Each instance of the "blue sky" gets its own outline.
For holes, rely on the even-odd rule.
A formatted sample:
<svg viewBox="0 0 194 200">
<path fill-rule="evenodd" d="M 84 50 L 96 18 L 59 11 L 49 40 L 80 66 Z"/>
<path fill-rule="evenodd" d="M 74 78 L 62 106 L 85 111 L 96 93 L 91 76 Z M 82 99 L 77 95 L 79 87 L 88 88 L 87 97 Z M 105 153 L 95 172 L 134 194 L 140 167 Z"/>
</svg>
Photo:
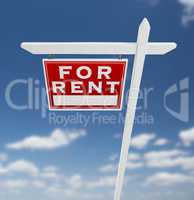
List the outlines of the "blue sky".
<svg viewBox="0 0 194 200">
<path fill-rule="evenodd" d="M 114 0 L 82 1 L 68 0 L 44 1 L 23 1 L 17 2 L 8 0 L 1 3 L 0 12 L 0 22 L 1 26 L 0 37 L 1 66 L 0 81 L 0 116 L 1 120 L 0 129 L 0 199 L 10 200 L 15 199 L 43 200 L 64 199 L 72 200 L 85 199 L 101 200 L 113 198 L 114 185 L 121 143 L 123 124 L 126 108 L 126 97 L 124 101 L 124 109 L 120 112 L 49 112 L 45 106 L 44 84 L 41 58 L 49 58 L 49 56 L 37 56 L 29 54 L 20 48 L 20 43 L 25 41 L 34 42 L 86 41 L 99 42 L 116 42 L 135 41 L 139 24 L 144 17 L 148 18 L 152 27 L 150 41 L 177 42 L 177 49 L 165 56 L 147 56 L 144 70 L 133 135 L 132 147 L 129 152 L 128 164 L 123 195 L 123 199 L 144 200 L 149 199 L 192 200 L 194 195 L 194 123 L 192 99 L 193 93 L 193 80 L 194 72 L 193 68 L 194 0 L 176 0 L 170 1 L 152 0 L 118 1 Z M 126 83 L 125 96 L 129 88 L 133 58 L 129 56 L 129 64 Z M 165 95 L 172 85 L 179 90 L 170 95 Z M 76 57 L 60 55 L 51 58 L 74 58 Z M 181 92 L 181 86 L 183 82 L 186 87 Z M 107 58 L 119 58 L 116 54 Z M 167 105 L 164 104 L 164 97 L 167 101 Z M 13 106 L 24 106 L 17 108 Z M 95 58 L 93 55 L 88 58 Z M 32 98 L 28 98 L 31 93 Z"/>
</svg>

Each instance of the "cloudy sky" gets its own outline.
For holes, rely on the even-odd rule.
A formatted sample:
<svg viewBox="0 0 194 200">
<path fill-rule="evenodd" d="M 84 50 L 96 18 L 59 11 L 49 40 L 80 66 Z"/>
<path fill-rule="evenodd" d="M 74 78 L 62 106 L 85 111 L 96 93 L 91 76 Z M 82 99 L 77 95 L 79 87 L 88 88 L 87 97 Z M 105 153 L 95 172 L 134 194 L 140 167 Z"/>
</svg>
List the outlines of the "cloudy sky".
<svg viewBox="0 0 194 200">
<path fill-rule="evenodd" d="M 20 42 L 74 41 L 115 42 L 135 41 L 139 24 L 144 17 L 148 18 L 152 27 L 150 41 L 156 41 L 177 42 L 177 49 L 165 56 L 148 56 L 146 59 L 136 116 L 132 142 L 129 152 L 123 195 L 123 199 L 144 200 L 164 199 L 171 200 L 192 200 L 194 196 L 194 122 L 192 101 L 194 72 L 193 68 L 194 0 L 174 0 L 170 1 L 154 0 L 117 0 L 80 1 L 70 0 L 14 1 L 1 1 L 0 12 L 0 53 L 1 62 L 0 67 L 0 175 L 0 199 L 7 200 L 22 200 L 26 199 L 49 200 L 61 199 L 76 200 L 96 200 L 113 199 L 113 195 L 123 131 L 128 89 L 130 82 L 133 57 L 129 55 L 129 64 L 128 68 L 123 111 L 117 112 L 52 112 L 47 109 L 42 68 L 41 63 L 42 58 L 76 58 L 72 56 L 62 56 L 49 55 L 44 57 L 32 55 L 20 48 Z M 119 54 L 107 58 L 120 58 Z M 93 55 L 88 58 L 95 58 Z"/>
</svg>

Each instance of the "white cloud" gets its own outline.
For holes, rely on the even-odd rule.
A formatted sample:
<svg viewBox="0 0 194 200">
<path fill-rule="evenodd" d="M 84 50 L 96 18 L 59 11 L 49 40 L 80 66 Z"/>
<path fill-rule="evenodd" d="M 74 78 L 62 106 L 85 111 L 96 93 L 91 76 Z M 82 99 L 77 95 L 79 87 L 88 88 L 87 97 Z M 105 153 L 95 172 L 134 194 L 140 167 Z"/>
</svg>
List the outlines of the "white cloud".
<svg viewBox="0 0 194 200">
<path fill-rule="evenodd" d="M 194 21 L 194 0 L 177 0 L 177 2 L 181 5 L 183 9 L 181 18 L 181 22 L 183 26 L 185 26 L 190 25 L 188 24 Z M 161 0 L 145 0 L 145 1 L 148 5 L 153 7 L 159 5 L 159 4 Z"/>
<path fill-rule="evenodd" d="M 58 170 L 58 168 L 54 166 L 47 166 L 43 168 L 43 172 L 57 172 Z"/>
<path fill-rule="evenodd" d="M 66 197 L 74 197 L 79 198 L 81 195 L 83 198 L 82 191 L 83 193 L 84 194 L 88 194 L 88 191 L 94 190 L 98 188 L 110 188 L 114 187 L 116 178 L 115 176 L 110 176 L 96 177 L 95 179 L 91 180 L 87 179 L 83 179 L 83 177 L 79 174 L 75 174 L 71 176 L 66 178 L 64 183 L 59 182 L 52 184 L 48 185 L 47 190 L 49 194 L 54 194 L 55 196 L 53 197 L 57 198 L 56 195 L 61 194 Z"/>
<path fill-rule="evenodd" d="M 41 179 L 42 178 L 51 179 L 57 179 L 63 176 L 58 172 L 58 169 L 54 166 L 48 166 L 44 168 L 43 169 L 40 174 Z"/>
<path fill-rule="evenodd" d="M 180 157 L 176 159 L 172 162 L 176 163 L 181 167 L 183 168 L 181 169 L 188 170 L 194 170 L 194 157 Z"/>
<path fill-rule="evenodd" d="M 143 162 L 128 162 L 126 168 L 130 170 L 141 168 L 144 166 Z"/>
<path fill-rule="evenodd" d="M 164 158 L 169 158 L 169 157 L 171 158 L 175 156 L 183 155 L 187 154 L 184 151 L 176 149 L 172 149 L 174 150 L 170 150 L 154 151 L 148 152 L 144 154 L 144 158 L 147 160 L 153 160 L 158 159 L 160 160 Z"/>
<path fill-rule="evenodd" d="M 151 140 L 152 141 L 155 137 L 155 134 L 150 134 L 145 133 L 135 136 L 132 140 L 132 144 L 131 142 L 132 147 L 139 149 L 143 149 L 143 148 L 147 147 L 147 146 Z"/>
<path fill-rule="evenodd" d="M 177 156 L 184 155 L 184 152 L 183 152 L 179 150 L 166 150 L 164 151 L 154 151 L 146 153 L 145 153 L 144 157 L 146 166 L 149 167 L 157 168 L 161 168 L 176 167 L 178 165 L 180 165 L 181 164 L 177 162 Z"/>
<path fill-rule="evenodd" d="M 114 176 L 106 176 L 102 177 L 94 181 L 91 181 L 87 182 L 87 187 L 90 188 L 106 187 L 114 187 L 116 179 L 116 177 Z"/>
<path fill-rule="evenodd" d="M 19 160 L 10 163 L 6 165 L 0 165 L 0 175 L 14 175 L 18 173 L 26 175 L 30 175 L 30 176 L 42 179 L 60 179 L 64 178 L 63 176 L 56 167 L 52 166 L 48 166 L 43 168 L 43 169 L 38 168 L 35 164 L 29 161 L 23 160 Z"/>
<path fill-rule="evenodd" d="M 67 199 L 73 199 L 71 198 L 75 199 L 75 197 L 78 198 L 82 195 L 79 190 L 72 188 L 68 187 L 64 187 L 64 185 L 60 185 L 60 184 L 58 185 L 50 185 L 47 189 L 46 193 L 48 196 L 50 200 L 50 198 L 53 199 L 60 199 L 58 198 Z"/>
<path fill-rule="evenodd" d="M 137 153 L 132 153 L 130 152 L 128 156 L 128 160 L 126 169 L 127 168 L 129 170 L 137 169 L 143 167 L 144 165 L 143 160 L 142 160 L 140 155 Z"/>
<path fill-rule="evenodd" d="M 169 142 L 170 141 L 165 138 L 160 138 L 156 140 L 154 144 L 156 146 L 163 146 L 169 143 Z"/>
<path fill-rule="evenodd" d="M 42 189 L 47 187 L 47 185 L 45 181 L 37 179 L 38 180 L 34 180 L 29 183 L 33 186 L 33 187 Z"/>
<path fill-rule="evenodd" d="M 114 172 L 117 170 L 117 165 L 115 164 L 107 164 L 103 166 L 102 165 L 99 169 L 99 172 L 105 173 L 109 173 Z"/>
<path fill-rule="evenodd" d="M 178 150 L 174 149 L 176 150 L 157 151 L 155 151 L 149 152 L 144 155 L 145 163 L 147 167 L 158 168 L 165 168 L 180 167 L 184 170 L 194 170 L 194 157 L 190 156 L 187 155 L 184 151 Z"/>
<path fill-rule="evenodd" d="M 40 180 L 35 180 L 19 179 L 6 179 L 8 180 L 1 181 L 0 184 L 0 188 L 3 189 L 14 191 L 19 191 L 17 190 L 32 188 L 32 187 L 41 189 L 46 188 L 46 183 L 44 181 Z"/>
<path fill-rule="evenodd" d="M 69 198 L 72 197 L 70 198 L 74 197 L 77 197 L 78 195 L 78 191 L 73 189 L 65 189 L 67 190 L 62 190 L 64 191 L 64 195 Z"/>
<path fill-rule="evenodd" d="M 128 161 L 135 161 L 140 160 L 141 157 L 140 156 L 138 153 L 133 153 L 129 152 L 128 159 Z"/>
<path fill-rule="evenodd" d="M 194 128 L 192 128 L 190 129 L 181 131 L 179 135 L 179 137 L 185 146 L 190 146 L 193 142 L 194 144 Z"/>
<path fill-rule="evenodd" d="M 148 178 L 147 178 L 146 182 L 147 184 L 160 185 L 166 186 L 182 183 L 194 183 L 194 178 L 184 174 L 178 173 L 159 172 L 155 174 Z"/>
<path fill-rule="evenodd" d="M 67 146 L 73 142 L 81 137 L 87 136 L 86 135 L 86 131 L 84 130 L 80 130 L 64 131 L 59 129 L 55 129 L 51 134 L 51 135 L 43 137 L 39 136 L 33 136 L 25 138 L 21 141 L 20 141 L 13 143 L 7 145 L 7 148 L 12 149 L 18 150 L 22 149 L 39 150 L 50 150 L 58 148 L 63 146 Z"/>
<path fill-rule="evenodd" d="M 183 25 L 187 25 L 191 22 L 194 21 L 194 0 L 178 0 L 178 1 L 183 7 L 182 23 Z"/>
<path fill-rule="evenodd" d="M 29 175 L 34 176 L 38 175 L 39 171 L 39 169 L 31 162 L 23 160 L 20 160 L 13 162 L 9 164 L 6 166 L 0 166 L 0 175 L 6 175 L 12 173 L 10 174 L 15 173 L 24 173 Z"/>
<path fill-rule="evenodd" d="M 22 179 L 18 179 L 14 180 L 10 179 L 5 181 L 0 182 L 0 187 L 2 188 L 14 190 L 22 189 L 28 187 L 28 181 Z"/>
<path fill-rule="evenodd" d="M 69 178 L 68 183 L 70 187 L 74 189 L 78 189 L 82 187 L 83 185 L 82 176 L 80 174 L 77 174 L 73 175 L 73 176 Z"/>
<path fill-rule="evenodd" d="M 87 182 L 83 180 L 82 176 L 79 174 L 75 174 L 73 175 L 68 177 L 64 177 L 62 174 L 63 179 L 58 180 L 57 182 L 51 183 L 47 186 L 47 194 L 49 194 L 49 198 L 52 194 L 55 200 L 58 197 L 55 195 L 59 195 L 63 197 L 64 199 L 65 197 L 68 199 L 74 197 L 78 197 L 76 196 L 80 195 L 80 190 L 87 189 L 82 187 L 86 186 Z"/>
</svg>

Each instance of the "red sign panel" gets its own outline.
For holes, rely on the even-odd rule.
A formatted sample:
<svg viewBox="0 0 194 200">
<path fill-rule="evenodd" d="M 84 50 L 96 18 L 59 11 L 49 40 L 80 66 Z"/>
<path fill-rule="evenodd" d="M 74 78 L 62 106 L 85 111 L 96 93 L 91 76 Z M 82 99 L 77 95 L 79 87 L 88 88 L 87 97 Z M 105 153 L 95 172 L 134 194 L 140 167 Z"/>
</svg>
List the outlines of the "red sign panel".
<svg viewBox="0 0 194 200">
<path fill-rule="evenodd" d="M 127 67 L 127 60 L 98 60 L 68 60 L 64 59 L 62 60 L 44 59 L 43 61 L 45 78 L 47 90 L 49 105 L 50 110 L 120 110 L 122 107 L 123 92 L 124 88 L 125 78 Z"/>
</svg>

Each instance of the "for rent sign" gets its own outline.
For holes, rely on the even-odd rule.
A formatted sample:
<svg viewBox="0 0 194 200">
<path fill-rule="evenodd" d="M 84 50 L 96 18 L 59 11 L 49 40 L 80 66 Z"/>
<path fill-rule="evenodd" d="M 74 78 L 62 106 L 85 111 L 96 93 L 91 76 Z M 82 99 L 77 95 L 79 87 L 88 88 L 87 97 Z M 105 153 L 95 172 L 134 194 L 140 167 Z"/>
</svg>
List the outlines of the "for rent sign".
<svg viewBox="0 0 194 200">
<path fill-rule="evenodd" d="M 44 72 L 49 104 L 49 108 L 52 110 L 104 110 L 120 110 L 122 106 L 123 92 L 124 88 L 125 78 L 127 67 L 127 60 L 98 60 L 69 60 L 63 59 L 63 60 L 43 59 Z"/>
</svg>

